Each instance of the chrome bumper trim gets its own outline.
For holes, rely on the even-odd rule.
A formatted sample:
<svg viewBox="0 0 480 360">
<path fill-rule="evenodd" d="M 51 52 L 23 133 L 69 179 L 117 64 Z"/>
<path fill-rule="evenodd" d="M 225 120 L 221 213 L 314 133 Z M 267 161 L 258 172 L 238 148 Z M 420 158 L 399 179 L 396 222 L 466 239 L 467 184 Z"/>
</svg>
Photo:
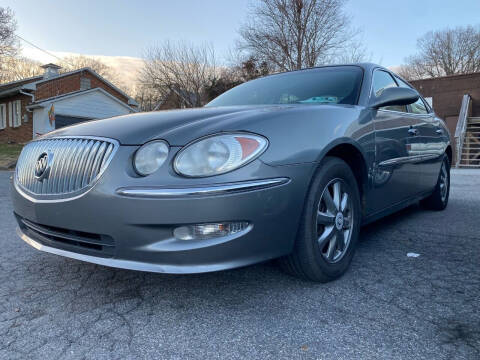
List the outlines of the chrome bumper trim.
<svg viewBox="0 0 480 360">
<path fill-rule="evenodd" d="M 222 195 L 248 191 L 258 190 L 286 184 L 290 182 L 290 178 L 274 178 L 270 179 L 267 179 L 215 185 L 184 188 L 147 187 L 127 187 L 116 189 L 116 194 L 123 196 L 141 198 L 164 198 L 187 197 Z"/>
<path fill-rule="evenodd" d="M 18 236 L 29 245 L 38 250 L 57 255 L 70 258 L 77 260 L 109 267 L 132 270 L 161 273 L 176 274 L 188 274 L 209 272 L 222 270 L 249 265 L 266 259 L 250 259 L 242 261 L 236 261 L 214 264 L 178 265 L 162 264 L 158 264 L 111 258 L 106 258 L 72 252 L 44 245 L 38 242 L 24 233 L 18 226 L 16 230 Z"/>
</svg>

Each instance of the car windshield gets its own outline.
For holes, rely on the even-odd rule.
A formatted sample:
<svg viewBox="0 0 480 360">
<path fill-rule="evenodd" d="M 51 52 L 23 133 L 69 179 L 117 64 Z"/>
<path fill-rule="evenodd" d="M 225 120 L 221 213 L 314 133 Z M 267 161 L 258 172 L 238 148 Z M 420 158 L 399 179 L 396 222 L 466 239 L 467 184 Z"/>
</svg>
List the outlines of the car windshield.
<svg viewBox="0 0 480 360">
<path fill-rule="evenodd" d="M 361 85 L 363 72 L 359 66 L 335 66 L 285 73 L 269 76 L 244 83 L 224 93 L 206 105 L 207 107 L 220 106 L 251 105 L 286 104 L 346 104 L 355 105 L 357 101 Z"/>
</svg>

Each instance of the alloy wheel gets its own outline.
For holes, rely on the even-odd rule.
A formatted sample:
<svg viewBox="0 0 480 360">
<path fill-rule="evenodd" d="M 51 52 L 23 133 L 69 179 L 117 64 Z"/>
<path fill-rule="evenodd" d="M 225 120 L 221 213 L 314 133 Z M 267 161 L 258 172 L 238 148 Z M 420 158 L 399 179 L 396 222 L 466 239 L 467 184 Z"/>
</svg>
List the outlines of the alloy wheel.
<svg viewBox="0 0 480 360">
<path fill-rule="evenodd" d="M 323 258 L 329 263 L 335 263 L 341 260 L 347 251 L 350 243 L 353 225 L 353 213 L 352 196 L 348 187 L 344 181 L 340 179 L 334 179 L 327 184 L 323 190 L 318 206 L 316 225 L 317 225 L 317 239 L 321 252 Z"/>
</svg>

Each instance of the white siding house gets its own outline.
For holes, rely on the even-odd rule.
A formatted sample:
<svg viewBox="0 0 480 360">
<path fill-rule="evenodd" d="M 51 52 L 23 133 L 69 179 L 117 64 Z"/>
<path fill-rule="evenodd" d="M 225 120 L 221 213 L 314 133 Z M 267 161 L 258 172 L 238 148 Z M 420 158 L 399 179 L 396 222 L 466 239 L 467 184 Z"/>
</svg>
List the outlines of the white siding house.
<svg viewBox="0 0 480 360">
<path fill-rule="evenodd" d="M 132 113 L 136 111 L 125 103 L 119 100 L 101 88 L 96 88 L 88 90 L 80 91 L 44 100 L 28 107 L 33 111 L 33 129 L 34 137 L 41 135 L 60 127 L 83 121 L 107 118 Z M 55 121 L 51 122 L 49 118 L 49 111 L 52 105 L 54 106 Z"/>
</svg>

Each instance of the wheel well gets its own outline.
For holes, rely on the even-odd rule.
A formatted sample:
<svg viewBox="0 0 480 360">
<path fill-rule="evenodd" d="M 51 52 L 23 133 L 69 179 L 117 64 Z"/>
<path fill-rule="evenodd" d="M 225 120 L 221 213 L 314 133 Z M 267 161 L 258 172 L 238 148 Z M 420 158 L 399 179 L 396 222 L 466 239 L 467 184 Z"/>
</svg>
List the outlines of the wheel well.
<svg viewBox="0 0 480 360">
<path fill-rule="evenodd" d="M 446 150 L 446 153 L 449 159 L 450 166 L 453 166 L 452 162 L 453 160 L 453 155 L 451 146 L 449 145 Z"/>
<path fill-rule="evenodd" d="M 368 172 L 366 163 L 360 151 L 354 146 L 350 144 L 342 144 L 336 146 L 327 152 L 326 156 L 332 156 L 337 157 L 341 159 L 347 163 L 351 169 L 357 181 L 358 186 L 361 200 L 362 204 L 362 208 L 364 208 L 365 202 L 365 193 L 366 187 L 368 183 Z"/>
</svg>

